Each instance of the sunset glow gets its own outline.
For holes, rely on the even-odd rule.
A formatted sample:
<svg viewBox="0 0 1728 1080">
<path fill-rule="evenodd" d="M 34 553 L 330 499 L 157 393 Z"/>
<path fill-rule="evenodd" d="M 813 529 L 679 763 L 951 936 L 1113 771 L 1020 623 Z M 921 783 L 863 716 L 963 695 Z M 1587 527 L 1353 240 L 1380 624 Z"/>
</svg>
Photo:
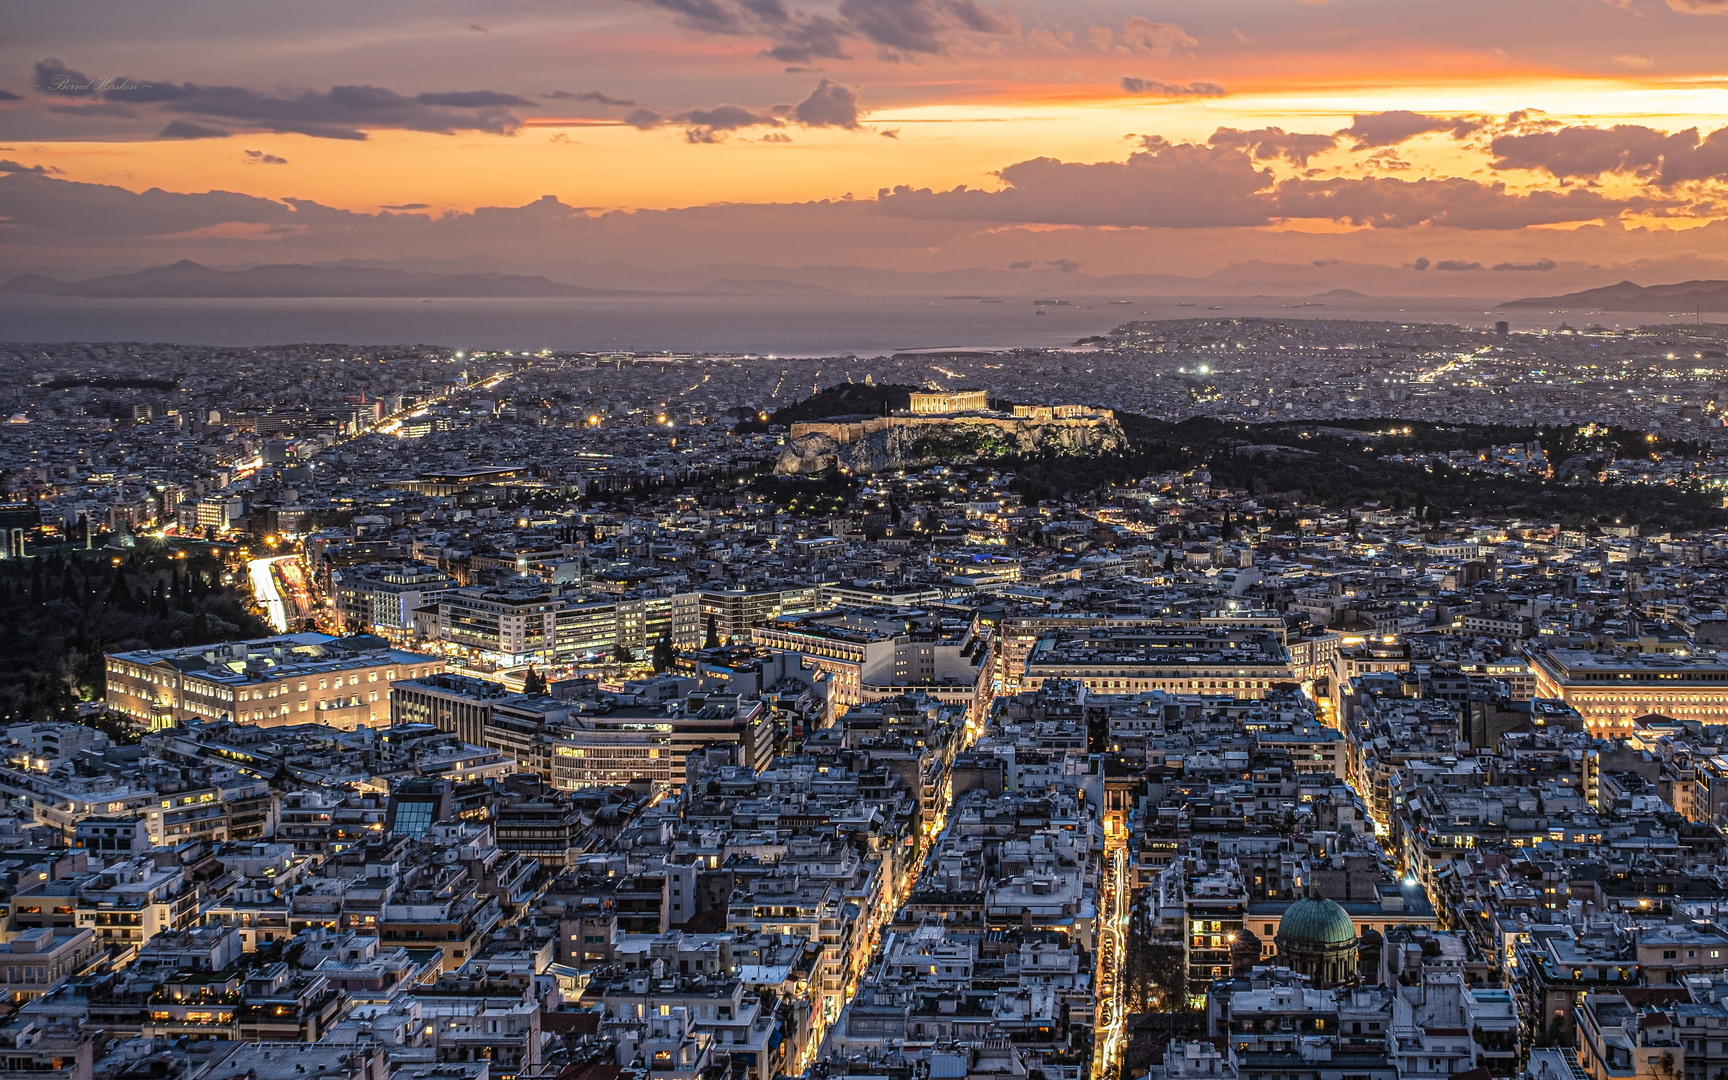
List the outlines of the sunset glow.
<svg viewBox="0 0 1728 1080">
<path fill-rule="evenodd" d="M 1281 236 L 1292 260 L 1373 259 L 1398 267 L 1450 244 L 1575 275 L 1587 264 L 1721 261 L 1728 137 L 1728 82 L 1710 45 L 1728 25 L 1714 4 L 1569 0 L 1396 9 L 1367 1 L 979 6 L 926 0 L 853 0 L 811 12 L 668 0 L 606 0 L 567 11 L 481 3 L 431 13 L 388 3 L 360 10 L 326 8 L 291 26 L 282 12 L 239 12 L 207 0 L 177 0 L 150 18 L 116 4 L 105 24 L 35 10 L 0 46 L 0 130 L 6 162 L 0 193 L 14 263 L 97 266 L 169 254 L 235 265 L 274 259 L 434 256 L 688 264 L 771 232 L 751 260 L 779 266 L 836 259 L 861 265 L 969 266 L 1057 258 L 1101 272 L 1137 271 L 1180 252 L 1205 273 L 1245 256 L 1247 237 Z M 82 228 L 98 205 L 106 228 Z M 1199 190 L 1205 206 L 1172 203 Z"/>
</svg>

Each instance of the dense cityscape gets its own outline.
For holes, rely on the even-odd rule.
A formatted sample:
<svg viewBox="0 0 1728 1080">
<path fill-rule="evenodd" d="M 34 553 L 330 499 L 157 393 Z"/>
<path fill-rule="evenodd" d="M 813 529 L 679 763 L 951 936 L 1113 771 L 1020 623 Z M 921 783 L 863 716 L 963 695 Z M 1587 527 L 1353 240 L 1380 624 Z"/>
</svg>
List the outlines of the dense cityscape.
<svg viewBox="0 0 1728 1080">
<path fill-rule="evenodd" d="M 4 764 L 0 816 L 0 1080 L 1422 1080 L 1723 1080 L 1728 1071 L 1728 559 L 1728 328 L 1710 324 L 1520 332 L 1414 324 L 1202 318 L 1129 324 L 1062 349 L 924 351 L 872 357 L 458 351 L 434 347 L 0 344 Z"/>
</svg>

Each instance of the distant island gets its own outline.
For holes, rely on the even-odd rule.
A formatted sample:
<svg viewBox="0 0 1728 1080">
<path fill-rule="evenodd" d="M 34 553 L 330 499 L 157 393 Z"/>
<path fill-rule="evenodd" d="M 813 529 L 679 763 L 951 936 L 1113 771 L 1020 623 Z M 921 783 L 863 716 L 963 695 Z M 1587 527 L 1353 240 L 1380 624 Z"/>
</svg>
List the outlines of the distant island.
<svg viewBox="0 0 1728 1080">
<path fill-rule="evenodd" d="M 217 271 L 186 259 L 166 266 L 69 282 L 27 272 L 0 283 L 0 295 L 42 295 L 93 298 L 312 298 L 316 297 L 483 298 L 519 298 L 651 295 L 632 291 L 588 288 L 554 282 L 544 277 L 485 273 L 419 273 L 392 269 L 359 267 L 323 267 L 297 264 L 265 265 L 237 271 Z"/>
<path fill-rule="evenodd" d="M 1628 280 L 1610 286 L 1557 296 L 1525 298 L 1501 303 L 1501 308 L 1591 309 L 1638 312 L 1728 312 L 1728 280 L 1697 280 L 1673 284 L 1642 286 Z"/>
</svg>

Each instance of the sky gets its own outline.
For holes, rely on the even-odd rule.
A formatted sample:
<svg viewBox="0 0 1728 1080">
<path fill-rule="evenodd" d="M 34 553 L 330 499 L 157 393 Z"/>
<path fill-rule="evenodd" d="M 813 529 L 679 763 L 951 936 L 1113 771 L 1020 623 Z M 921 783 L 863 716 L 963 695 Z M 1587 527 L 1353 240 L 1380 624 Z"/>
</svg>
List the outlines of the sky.
<svg viewBox="0 0 1728 1080">
<path fill-rule="evenodd" d="M 67 0 L 11 8 L 0 41 L 0 266 L 86 272 L 192 259 L 212 266 L 369 259 L 418 268 L 538 268 L 570 280 L 619 268 L 850 266 L 908 273 L 976 271 L 1030 280 L 1154 274 L 1288 286 L 1382 283 L 1413 292 L 1536 294 L 1630 278 L 1648 283 L 1728 274 L 1728 0 L 806 0 L 380 0 L 259 5 L 228 0 Z"/>
</svg>

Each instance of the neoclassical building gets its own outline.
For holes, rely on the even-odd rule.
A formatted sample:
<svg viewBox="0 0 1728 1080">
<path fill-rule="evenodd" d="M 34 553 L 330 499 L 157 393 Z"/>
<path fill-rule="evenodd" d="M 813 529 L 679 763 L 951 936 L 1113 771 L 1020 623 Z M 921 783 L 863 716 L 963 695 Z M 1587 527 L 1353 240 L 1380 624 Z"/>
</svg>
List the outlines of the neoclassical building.
<svg viewBox="0 0 1728 1080">
<path fill-rule="evenodd" d="M 1335 900 L 1307 896 L 1298 900 L 1289 907 L 1281 919 L 1275 938 L 1278 963 L 1310 977 L 1316 988 L 1334 987 L 1353 982 L 1358 976 L 1357 936 L 1350 916 Z"/>
</svg>

